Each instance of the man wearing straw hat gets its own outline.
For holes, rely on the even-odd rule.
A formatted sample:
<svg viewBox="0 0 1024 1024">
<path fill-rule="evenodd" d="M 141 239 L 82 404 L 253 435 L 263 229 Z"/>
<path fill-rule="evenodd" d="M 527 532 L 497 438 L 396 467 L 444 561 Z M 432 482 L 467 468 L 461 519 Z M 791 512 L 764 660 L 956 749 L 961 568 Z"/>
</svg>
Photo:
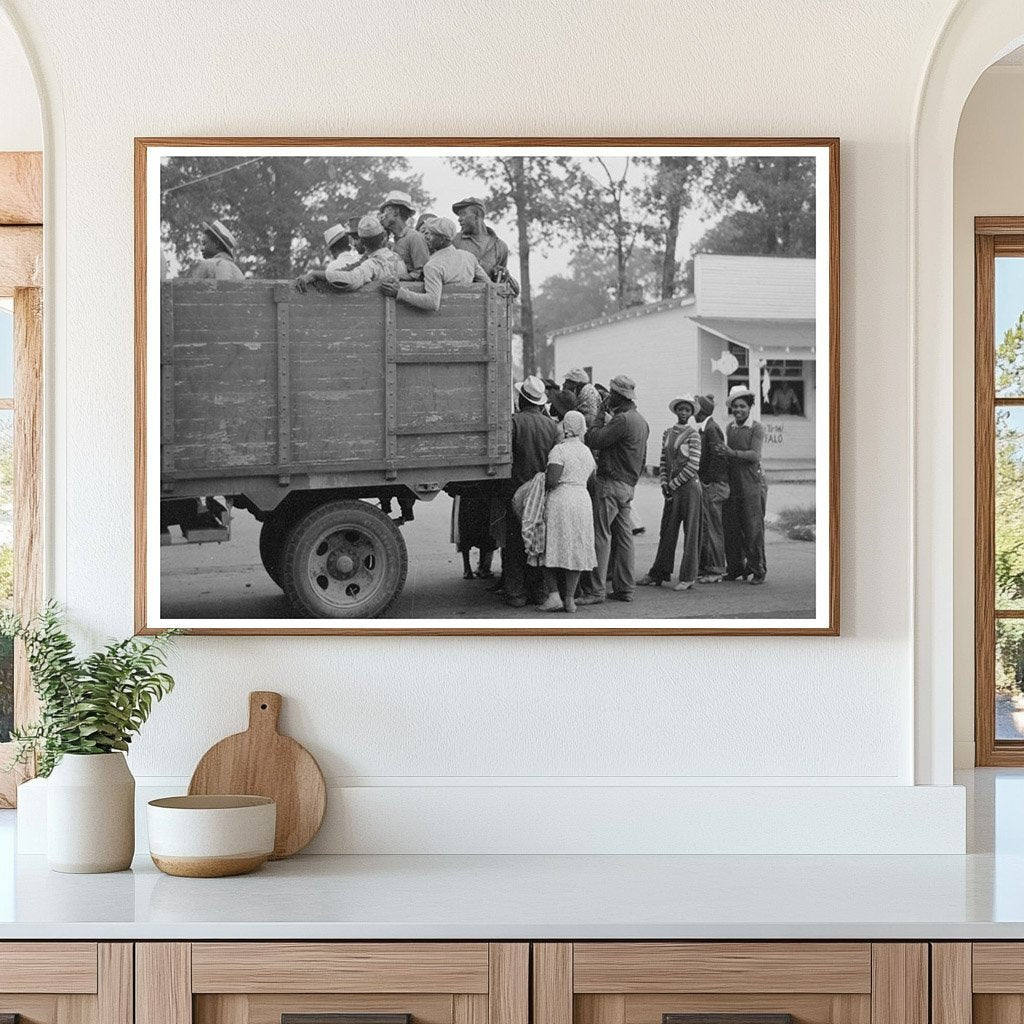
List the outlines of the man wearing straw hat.
<svg viewBox="0 0 1024 1024">
<path fill-rule="evenodd" d="M 218 219 L 211 223 L 203 222 L 203 232 L 201 250 L 203 258 L 192 270 L 188 277 L 194 280 L 243 281 L 245 276 L 235 261 L 236 240 L 232 232 Z"/>
<path fill-rule="evenodd" d="M 354 249 L 350 232 L 348 227 L 342 222 L 327 228 L 323 234 L 330 258 L 327 269 L 336 270 L 350 269 L 361 261 L 361 257 Z M 326 270 L 312 269 L 300 276 L 295 282 L 296 290 L 305 293 L 310 286 L 321 288 L 327 288 Z"/>
<path fill-rule="evenodd" d="M 610 382 L 609 407 L 611 418 L 607 424 L 588 429 L 585 442 L 596 453 L 597 463 L 594 496 L 595 545 L 598 563 L 593 573 L 583 577 L 585 593 L 576 603 L 585 605 L 604 603 L 606 596 L 606 582 L 610 574 L 613 600 L 632 602 L 635 591 L 632 501 L 636 484 L 644 468 L 650 427 L 635 405 L 635 382 L 626 375 L 619 375 Z"/>
<path fill-rule="evenodd" d="M 543 380 L 535 376 L 529 376 L 523 381 L 515 384 L 518 411 L 511 417 L 511 436 L 512 464 L 505 505 L 505 545 L 502 550 L 502 567 L 505 601 L 510 607 L 521 608 L 527 604 L 527 586 L 540 598 L 544 598 L 541 569 L 528 565 L 522 531 L 522 524 L 513 507 L 512 498 L 517 489 L 536 475 L 546 470 L 548 455 L 561 438 L 561 431 L 556 422 L 544 413 L 547 397 Z"/>
<path fill-rule="evenodd" d="M 403 279 L 416 280 L 422 279 L 423 269 L 429 258 L 430 254 L 426 241 L 420 231 L 408 223 L 415 213 L 411 198 L 408 193 L 392 189 L 385 197 L 379 209 L 381 225 L 392 235 L 391 248 L 401 257 L 406 269 Z"/>
<path fill-rule="evenodd" d="M 659 474 L 664 501 L 657 553 L 650 570 L 638 583 L 644 586 L 658 586 L 671 579 L 680 529 L 683 533 L 683 551 L 675 591 L 685 591 L 692 588 L 698 576 L 701 536 L 702 488 L 699 473 L 702 451 L 700 430 L 689 422 L 700 408 L 698 399 L 688 394 L 673 399 L 668 407 L 678 421 L 666 430 L 663 437 Z"/>
</svg>

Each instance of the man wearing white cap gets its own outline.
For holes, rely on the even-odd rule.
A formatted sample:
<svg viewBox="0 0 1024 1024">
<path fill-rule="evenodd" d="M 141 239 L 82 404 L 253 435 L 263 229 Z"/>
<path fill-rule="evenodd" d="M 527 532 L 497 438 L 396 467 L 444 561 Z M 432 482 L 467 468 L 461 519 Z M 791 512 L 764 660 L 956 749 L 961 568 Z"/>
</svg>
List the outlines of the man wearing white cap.
<svg viewBox="0 0 1024 1024">
<path fill-rule="evenodd" d="M 392 236 L 391 248 L 401 257 L 406 268 L 405 279 L 416 280 L 422 279 L 423 268 L 429 258 L 428 246 L 422 234 L 408 223 L 415 213 L 410 194 L 401 191 L 393 190 L 386 195 L 380 207 L 380 220 L 382 225 Z"/>
<path fill-rule="evenodd" d="M 358 236 L 365 249 L 365 258 L 357 265 L 349 269 L 333 269 L 329 265 L 325 272 L 326 281 L 340 290 L 354 291 L 371 282 L 400 277 L 406 268 L 399 255 L 386 246 L 387 235 L 378 218 L 368 214 L 359 221 Z"/>
<path fill-rule="evenodd" d="M 203 259 L 199 261 L 189 274 L 190 279 L 199 280 L 238 281 L 244 280 L 244 274 L 235 262 L 234 253 L 236 245 L 235 237 L 219 219 L 211 223 L 203 222 L 203 233 L 201 249 Z"/>
<path fill-rule="evenodd" d="M 363 259 L 353 248 L 351 235 L 347 226 L 339 222 L 324 231 L 324 240 L 331 258 L 326 269 L 343 270 L 351 269 Z M 304 293 L 311 286 L 318 287 L 321 282 L 326 286 L 326 270 L 312 269 L 300 276 L 296 281 L 295 286 L 297 290 Z"/>
<path fill-rule="evenodd" d="M 436 218 L 423 226 L 426 242 L 431 254 L 423 269 L 424 293 L 413 292 L 396 281 L 386 281 L 381 284 L 381 291 L 400 301 L 424 310 L 435 311 L 439 309 L 444 285 L 463 285 L 475 282 L 487 282 L 489 278 L 472 253 L 454 248 L 452 241 L 456 233 L 456 225 L 449 218 Z"/>
</svg>

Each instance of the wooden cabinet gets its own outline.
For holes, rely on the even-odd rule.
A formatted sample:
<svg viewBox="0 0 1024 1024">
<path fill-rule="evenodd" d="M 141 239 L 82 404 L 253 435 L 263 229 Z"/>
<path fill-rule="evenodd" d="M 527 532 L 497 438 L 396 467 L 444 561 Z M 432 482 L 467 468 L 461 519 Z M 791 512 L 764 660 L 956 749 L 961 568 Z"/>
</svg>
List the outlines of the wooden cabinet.
<svg viewBox="0 0 1024 1024">
<path fill-rule="evenodd" d="M 344 943 L 274 942 L 214 942 L 210 943 L 139 943 L 136 948 L 136 1024 L 403 1024 L 407 1014 L 410 1024 L 529 1024 L 529 946 L 525 943 L 449 942 Z"/>
<path fill-rule="evenodd" d="M 928 947 L 922 943 L 646 942 L 602 943 L 538 943 L 533 946 L 533 1024 L 712 1024 L 705 1015 L 735 1015 L 715 1018 L 721 1024 L 784 1024 L 790 1014 L 793 1024 L 928 1024 Z"/>
<path fill-rule="evenodd" d="M 24 1024 L 132 1024 L 132 943 L 59 942 L 0 942 L 0 1017 L 12 1017 Z"/>
<path fill-rule="evenodd" d="M 1024 942 L 978 942 L 974 943 L 937 943 L 932 945 L 933 1009 L 934 1024 L 1017 1024 L 1024 1019 Z"/>
</svg>

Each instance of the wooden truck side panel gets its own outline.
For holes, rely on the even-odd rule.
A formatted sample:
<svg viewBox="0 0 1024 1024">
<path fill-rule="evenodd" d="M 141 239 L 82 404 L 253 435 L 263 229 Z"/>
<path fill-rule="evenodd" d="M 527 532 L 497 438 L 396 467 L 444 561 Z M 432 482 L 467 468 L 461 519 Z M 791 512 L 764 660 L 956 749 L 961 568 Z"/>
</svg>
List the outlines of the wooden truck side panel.
<svg viewBox="0 0 1024 1024">
<path fill-rule="evenodd" d="M 406 485 L 429 497 L 432 488 L 456 481 L 508 477 L 510 461 L 510 315 L 507 297 L 493 285 L 446 289 L 439 312 L 425 312 L 387 298 L 376 290 L 342 294 L 300 294 L 286 282 L 173 282 L 162 286 L 161 437 L 163 494 L 169 497 L 248 493 L 263 507 L 273 508 L 290 490 L 314 488 L 368 488 Z"/>
</svg>

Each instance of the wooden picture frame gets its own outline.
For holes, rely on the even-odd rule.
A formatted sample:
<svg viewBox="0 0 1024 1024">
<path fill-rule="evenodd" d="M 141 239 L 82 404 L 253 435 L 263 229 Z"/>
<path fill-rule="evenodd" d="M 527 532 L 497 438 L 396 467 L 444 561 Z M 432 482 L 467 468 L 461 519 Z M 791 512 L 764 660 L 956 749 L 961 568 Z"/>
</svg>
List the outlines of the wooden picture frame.
<svg viewBox="0 0 1024 1024">
<path fill-rule="evenodd" d="M 840 604 L 839 474 L 839 265 L 839 140 L 834 138 L 777 138 L 747 139 L 725 138 L 388 138 L 173 138 L 147 137 L 135 139 L 135 232 L 136 254 L 135 301 L 136 370 L 135 442 L 136 446 L 135 585 L 136 631 L 149 634 L 172 625 L 209 635 L 238 634 L 291 635 L 330 634 L 368 636 L 407 635 L 539 635 L 569 636 L 592 635 L 773 635 L 838 636 Z M 792 603 L 780 617 L 762 611 L 771 601 L 754 597 L 755 591 L 741 591 L 734 583 L 724 588 L 695 588 L 708 601 L 710 593 L 733 593 L 732 603 L 740 602 L 741 613 L 704 615 L 668 603 L 666 589 L 638 592 L 636 602 L 610 607 L 570 616 L 520 616 L 519 610 L 495 617 L 476 617 L 473 610 L 443 617 L 427 614 L 371 618 L 322 617 L 305 611 L 297 615 L 275 610 L 270 617 L 260 614 L 238 618 L 236 612 L 222 614 L 219 600 L 203 601 L 203 610 L 192 612 L 191 597 L 187 592 L 175 611 L 161 586 L 161 538 L 165 529 L 176 539 L 175 529 L 206 539 L 215 539 L 216 531 L 223 528 L 223 506 L 251 505 L 262 520 L 271 560 L 264 563 L 278 569 L 287 540 L 274 537 L 267 524 L 276 514 L 269 495 L 252 500 L 236 491 L 227 503 L 213 495 L 192 495 L 180 481 L 189 470 L 176 468 L 167 450 L 170 443 L 180 452 L 182 432 L 175 441 L 176 424 L 181 424 L 174 402 L 195 392 L 175 367 L 174 352 L 191 312 L 182 312 L 176 321 L 172 310 L 195 310 L 208 301 L 189 298 L 204 289 L 188 283 L 161 284 L 166 264 L 177 263 L 177 270 L 186 268 L 182 253 L 195 257 L 194 239 L 178 235 L 168 242 L 171 223 L 164 204 L 169 193 L 206 177 L 196 172 L 161 192 L 163 167 L 177 172 L 191 159 L 193 172 L 199 161 L 213 157 L 242 157 L 230 166 L 217 165 L 210 175 L 229 173 L 246 163 L 284 158 L 351 159 L 368 155 L 408 158 L 407 162 L 452 156 L 522 159 L 519 164 L 547 155 L 573 160 L 598 159 L 593 154 L 626 161 L 621 180 L 625 183 L 632 159 L 657 161 L 672 156 L 697 160 L 720 160 L 722 167 L 761 160 L 760 166 L 788 158 L 813 161 L 814 188 L 809 203 L 816 244 L 813 257 L 803 258 L 814 265 L 804 276 L 814 313 L 799 321 L 761 314 L 760 321 L 773 323 L 778 339 L 783 321 L 802 334 L 791 350 L 788 335 L 774 347 L 760 335 L 755 341 L 729 333 L 736 322 L 722 317 L 704 317 L 693 330 L 703 343 L 711 339 L 722 357 L 747 345 L 746 374 L 758 376 L 760 385 L 752 387 L 756 414 L 764 408 L 775 411 L 773 367 L 791 363 L 812 366 L 813 379 L 797 378 L 797 409 L 811 393 L 802 416 L 812 423 L 807 432 L 811 451 L 812 523 L 806 529 L 814 539 L 812 555 L 803 554 L 796 590 L 802 587 L 803 598 L 788 597 Z M 301 356 L 296 356 L 289 346 L 292 319 L 302 323 L 308 311 L 287 291 L 288 280 L 278 280 L 276 287 L 256 288 L 256 282 L 203 285 L 207 293 L 235 290 L 246 295 L 251 316 L 265 324 L 258 345 L 270 345 L 272 335 L 276 336 L 276 355 L 266 348 L 259 373 L 267 377 L 267 408 L 284 409 L 287 416 L 276 415 L 276 427 L 266 434 L 266 443 L 276 447 L 264 468 L 287 490 L 295 479 L 324 481 L 327 489 L 343 498 L 348 492 L 339 486 L 340 463 L 303 463 L 302 449 L 311 431 L 298 432 L 291 394 L 292 378 L 302 371 Z M 387 373 L 406 362 L 430 363 L 452 362 L 442 355 L 410 355 L 394 337 L 412 329 L 402 319 L 404 308 L 385 297 L 380 321 L 384 326 L 384 359 L 386 387 L 380 410 L 380 430 L 391 447 L 382 450 L 380 487 L 371 494 L 383 503 L 392 496 L 385 485 L 386 480 L 403 481 L 403 435 L 423 436 L 424 424 L 411 426 L 400 424 Z M 489 433 L 487 455 L 476 458 L 479 463 L 489 460 L 497 478 L 507 475 L 510 458 L 508 428 L 494 425 L 507 414 L 511 391 L 505 368 L 490 336 L 486 370 L 481 362 L 480 381 L 487 380 L 483 421 L 471 428 L 475 433 Z M 356 555 L 340 554 L 328 545 L 320 562 L 314 566 L 312 553 L 300 569 L 287 561 L 291 600 L 315 587 L 304 578 L 306 571 L 328 593 L 339 593 L 342 603 L 345 599 L 344 584 L 353 561 L 357 569 L 379 574 L 366 588 L 390 586 L 380 565 L 387 561 L 375 547 L 368 557 L 352 542 Z M 609 329 L 625 330 L 624 325 L 650 313 L 656 317 L 679 309 L 688 296 L 650 303 L 642 309 L 624 307 L 619 290 L 619 311 L 553 331 L 551 345 L 556 351 L 568 332 L 580 336 Z M 518 315 L 510 307 L 503 322 L 500 306 L 503 284 L 473 285 L 482 296 L 486 290 L 489 313 L 482 314 L 500 339 Z M 667 410 L 647 408 L 639 396 L 640 411 L 650 419 L 651 435 L 646 466 L 657 468 L 658 439 L 671 420 Z M 427 498 L 431 489 L 460 486 L 453 468 L 460 463 L 457 457 L 433 475 L 436 481 L 416 482 L 416 497 Z M 228 474 L 207 468 L 208 487 L 221 486 L 224 497 L 243 480 L 234 465 Z M 730 382 L 724 357 L 718 370 L 706 370 L 707 354 L 703 348 L 693 359 L 700 362 L 702 374 L 719 373 L 723 379 L 715 381 L 723 399 Z M 643 523 L 649 533 L 639 543 L 653 549 L 657 539 L 657 513 L 651 511 Z M 786 591 L 780 579 L 773 591 L 770 567 L 768 584 L 760 592 L 782 596 Z M 186 220 L 198 232 L 200 214 L 198 207 L 173 223 Z M 179 496 L 184 502 L 158 522 L 158 513 Z M 613 370 L 588 371 L 596 383 L 612 376 Z M 686 378 L 677 383 L 676 392 L 698 389 Z M 651 599 L 661 602 L 658 613 L 647 617 Z M 637 555 L 636 578 L 644 574 L 643 555 Z M 288 536 L 294 538 L 298 529 L 293 519 L 288 519 Z M 811 609 L 794 607 L 810 593 Z M 206 212 L 206 222 L 216 219 L 221 206 Z M 711 265 L 705 257 L 694 271 L 695 276 Z M 460 195 L 445 195 L 443 209 Z M 354 497 L 368 500 L 371 493 L 359 491 Z M 725 410 L 717 406 L 715 414 L 721 421 Z M 785 288 L 775 288 L 774 295 L 786 295 Z M 313 538 L 306 546 L 311 552 L 316 550 Z M 298 250 L 293 236 L 289 254 Z M 772 269 L 789 267 L 776 260 Z M 623 359 L 622 373 L 629 369 L 628 359 Z M 557 375 L 564 372 L 555 356 Z M 265 603 L 260 607 L 277 609 L 279 605 Z M 644 383 L 639 382 L 637 395 L 642 396 Z M 486 600 L 480 587 L 480 609 Z M 741 611 L 749 606 L 752 610 L 748 618 Z M 515 267 L 514 250 L 508 267 Z M 638 226 L 632 238 L 642 237 Z M 243 404 L 236 394 L 230 401 Z M 618 179 L 609 171 L 609 183 Z M 460 293 L 453 288 L 453 302 Z M 443 423 L 439 430 L 451 432 Z"/>
</svg>

